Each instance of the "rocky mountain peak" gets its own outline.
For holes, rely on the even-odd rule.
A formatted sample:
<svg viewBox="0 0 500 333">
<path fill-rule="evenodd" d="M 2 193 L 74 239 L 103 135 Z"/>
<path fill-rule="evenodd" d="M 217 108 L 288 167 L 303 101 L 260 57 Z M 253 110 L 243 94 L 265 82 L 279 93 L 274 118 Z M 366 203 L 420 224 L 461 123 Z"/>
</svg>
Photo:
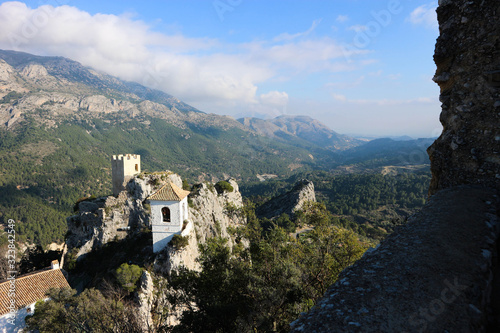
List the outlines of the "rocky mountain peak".
<svg viewBox="0 0 500 333">
<path fill-rule="evenodd" d="M 22 75 L 28 78 L 33 79 L 40 79 L 49 75 L 49 74 L 46 68 L 39 64 L 33 63 L 24 67 L 20 73 Z"/>
<path fill-rule="evenodd" d="M 4 60 L 0 59 L 0 81 L 8 81 L 11 79 L 11 75 L 14 71 L 14 69 L 7 63 Z"/>
<path fill-rule="evenodd" d="M 316 199 L 313 182 L 308 180 L 299 180 L 291 190 L 266 202 L 256 210 L 256 214 L 260 217 L 265 217 L 271 219 L 279 216 L 283 214 L 287 214 L 291 216 L 298 210 L 299 210 L 303 207 L 305 203 L 311 201 L 315 203 Z"/>
</svg>

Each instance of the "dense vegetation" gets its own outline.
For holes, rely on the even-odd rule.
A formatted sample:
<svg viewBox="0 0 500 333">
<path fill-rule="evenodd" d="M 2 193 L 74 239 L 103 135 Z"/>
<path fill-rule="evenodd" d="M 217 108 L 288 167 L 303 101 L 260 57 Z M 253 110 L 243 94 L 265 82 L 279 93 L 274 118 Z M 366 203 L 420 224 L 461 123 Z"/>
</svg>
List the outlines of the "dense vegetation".
<svg viewBox="0 0 500 333">
<path fill-rule="evenodd" d="M 249 197 L 254 204 L 259 205 L 277 195 L 281 194 L 290 189 L 290 186 L 300 179 L 307 179 L 313 181 L 318 202 L 323 203 L 330 212 L 337 217 L 338 225 L 349 228 L 362 235 L 374 239 L 381 239 L 388 233 L 392 232 L 395 227 L 403 223 L 406 218 L 425 204 L 430 180 L 430 173 L 427 170 L 415 173 L 403 173 L 393 176 L 376 173 L 356 174 L 334 174 L 330 172 L 320 171 L 301 173 L 284 180 L 271 180 L 263 182 L 243 184 L 240 188 L 243 195 Z"/>
<path fill-rule="evenodd" d="M 171 170 L 193 180 L 203 174 L 206 179 L 220 179 L 230 175 L 244 183 L 254 178 L 256 174 L 277 174 L 282 179 L 299 171 L 318 169 L 330 169 L 339 165 L 345 157 L 305 143 L 290 145 L 246 132 L 237 128 L 222 129 L 215 126 L 190 125 L 184 129 L 176 127 L 163 120 L 146 117 L 130 119 L 119 113 L 105 116 L 101 119 L 68 119 L 53 127 L 42 127 L 29 120 L 15 131 L 0 130 L 0 212 L 0 224 L 10 217 L 18 221 L 18 240 L 44 245 L 54 241 L 62 242 L 66 231 L 65 218 L 70 215 L 74 203 L 81 197 L 108 195 L 111 189 L 110 176 L 110 156 L 119 153 L 136 153 L 141 155 L 142 169 L 146 171 Z M 370 189 L 359 191 L 365 184 L 376 186 L 365 179 L 345 178 L 347 183 L 357 182 L 359 186 L 338 187 L 325 189 L 332 192 L 340 189 L 345 198 L 323 196 L 332 212 L 349 215 L 384 202 L 409 200 L 408 206 L 422 201 L 422 197 L 412 189 L 405 191 L 410 195 L 406 199 L 404 191 L 398 191 L 397 196 L 365 197 L 364 192 L 375 193 Z M 319 178 L 318 189 L 322 192 L 322 182 L 328 174 Z M 348 198 L 353 193 L 357 193 L 359 200 Z M 376 164 L 385 161 L 376 154 Z M 274 186 L 288 181 L 268 182 Z M 357 160 L 363 159 L 359 153 L 355 153 Z M 400 156 L 407 154 L 399 150 Z M 231 190 L 221 186 L 220 190 Z M 313 161 L 309 154 L 315 155 Z"/>
<path fill-rule="evenodd" d="M 12 218 L 18 221 L 18 239 L 44 245 L 54 241 L 62 241 L 66 231 L 65 218 L 70 215 L 74 203 L 79 198 L 92 195 L 109 195 L 111 190 L 110 157 L 118 153 L 136 153 L 141 155 L 142 169 L 152 171 L 169 169 L 186 177 L 194 178 L 204 173 L 209 179 L 229 174 L 246 179 L 258 173 L 275 172 L 289 175 L 288 165 L 294 161 L 286 151 L 291 148 L 266 138 L 255 136 L 235 128 L 225 131 L 215 127 L 184 129 L 172 126 L 165 121 L 151 119 L 123 121 L 116 115 L 112 115 L 107 119 L 89 119 L 77 122 L 64 122 L 56 127 L 44 128 L 31 123 L 14 132 L 0 130 L 0 204 L 0 223 L 5 223 L 6 219 Z M 308 153 L 305 149 L 295 148 L 294 155 L 309 160 Z"/>
<path fill-rule="evenodd" d="M 95 289 L 88 289 L 77 295 L 76 290 L 64 289 L 59 290 L 52 290 L 48 296 L 52 300 L 47 302 L 39 301 L 36 305 L 36 310 L 33 316 L 29 316 L 26 320 L 27 328 L 30 330 L 42 332 L 64 332 L 68 333 L 79 332 L 116 332 L 133 333 L 140 332 L 141 330 L 137 314 L 134 308 L 128 304 L 120 294 L 112 291 L 104 294 L 100 291 Z"/>
<path fill-rule="evenodd" d="M 321 204 L 312 206 L 301 214 L 302 221 L 317 228 L 296 238 L 280 227 L 263 228 L 263 221 L 257 218 L 253 209 L 248 207 L 236 213 L 246 215 L 248 224 L 231 231 L 237 244 L 229 248 L 226 239 L 218 237 L 209 239 L 206 244 L 200 246 L 200 256 L 198 260 L 202 268 L 199 272 L 183 268 L 173 273 L 168 282 L 161 276 L 155 280 L 155 293 L 152 300 L 153 320 L 149 328 L 155 332 L 287 332 L 291 321 L 295 320 L 301 312 L 307 311 L 336 279 L 341 271 L 361 257 L 366 247 L 353 232 L 333 225 L 334 218 Z M 85 331 L 124 332 L 138 331 L 136 311 L 132 303 L 135 298 L 129 292 L 135 289 L 140 270 L 136 264 L 119 263 L 125 259 L 143 265 L 144 255 L 127 256 L 116 249 L 126 246 L 126 250 L 137 253 L 144 240 L 129 239 L 108 246 L 100 252 L 92 253 L 77 265 L 93 277 L 93 285 L 100 289 L 89 288 L 78 296 L 69 290 L 55 291 L 50 294 L 52 301 L 38 304 L 34 316 L 27 320 L 29 328 L 42 331 L 69 332 Z M 165 319 L 169 314 L 182 313 L 179 326 L 169 326 Z M 106 252 L 110 256 L 105 256 L 106 265 L 101 260 Z M 78 268 L 70 274 L 74 276 L 79 272 Z"/>
<path fill-rule="evenodd" d="M 179 325 L 172 328 L 173 332 L 288 332 L 290 323 L 303 311 L 307 311 L 336 279 L 342 270 L 360 258 L 366 248 L 352 231 L 336 227 L 332 222 L 334 218 L 320 205 L 315 205 L 314 209 L 306 210 L 302 216 L 305 223 L 316 227 L 296 238 L 278 226 L 268 229 L 264 228 L 252 209 L 246 208 L 248 224 L 234 231 L 237 239 L 247 239 L 251 245 L 245 247 L 240 244 L 230 248 L 223 238 L 213 238 L 200 248 L 201 255 L 198 260 L 202 268 L 201 272 L 182 269 L 173 275 L 170 285 L 172 289 L 169 299 L 174 309 L 184 309 Z"/>
</svg>

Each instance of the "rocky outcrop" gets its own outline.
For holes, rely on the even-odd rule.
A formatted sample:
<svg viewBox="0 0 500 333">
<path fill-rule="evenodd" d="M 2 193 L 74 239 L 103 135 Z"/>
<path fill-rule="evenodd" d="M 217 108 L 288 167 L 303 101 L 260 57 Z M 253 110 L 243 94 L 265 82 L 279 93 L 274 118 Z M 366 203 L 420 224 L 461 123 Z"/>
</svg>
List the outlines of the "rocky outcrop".
<svg viewBox="0 0 500 333">
<path fill-rule="evenodd" d="M 316 200 L 313 182 L 306 180 L 299 180 L 290 191 L 272 199 L 260 206 L 256 211 L 257 216 L 262 218 L 263 217 L 271 219 L 279 216 L 285 214 L 292 216 L 296 211 L 301 209 L 306 202 L 315 202 Z"/>
<path fill-rule="evenodd" d="M 194 270 L 199 270 L 200 268 L 196 260 L 199 254 L 198 249 L 198 244 L 203 244 L 210 238 L 219 236 L 230 239 L 229 245 L 232 245 L 231 236 L 228 231 L 228 227 L 236 227 L 246 223 L 246 219 L 241 212 L 243 205 L 242 197 L 237 182 L 233 179 L 229 179 L 228 182 L 232 186 L 233 190 L 229 192 L 218 193 L 213 184 L 209 183 L 204 183 L 195 185 L 193 190 L 189 197 L 189 216 L 194 228 L 186 231 L 185 236 L 189 238 L 189 243 L 184 249 L 177 249 L 171 246 L 167 246 L 157 257 L 154 270 L 168 276 L 173 270 L 177 270 L 182 266 Z"/>
<path fill-rule="evenodd" d="M 144 270 L 140 278 L 139 282 L 140 286 L 137 292 L 138 314 L 140 322 L 144 332 L 148 332 L 148 328 L 152 327 L 153 321 L 151 313 L 153 304 L 154 292 L 154 286 L 153 279 L 151 275 L 148 271 Z"/>
<path fill-rule="evenodd" d="M 440 25 L 440 35 L 437 41 L 434 58 L 437 68 L 434 80 L 441 88 L 440 98 L 442 105 L 440 120 L 443 126 L 443 133 L 428 150 L 430 158 L 433 177 L 429 192 L 433 194 L 441 189 L 456 185 L 475 183 L 495 186 L 500 190 L 500 127 L 498 126 L 500 118 L 500 60 L 500 3 L 496 0 L 470 1 L 460 1 L 442 0 L 437 11 Z"/>
<path fill-rule="evenodd" d="M 172 182 L 182 189 L 182 180 L 180 176 L 169 171 L 137 175 L 127 183 L 126 190 L 120 192 L 117 197 L 112 196 L 82 200 L 78 205 L 78 214 L 68 218 L 68 232 L 66 242 L 70 250 L 75 249 L 77 258 L 103 246 L 110 241 L 122 239 L 128 235 L 133 235 L 141 232 L 150 226 L 149 203 L 147 198 L 167 182 Z M 241 225 L 246 221 L 240 212 L 243 205 L 242 199 L 237 182 L 232 179 L 228 180 L 234 190 L 229 192 L 218 193 L 213 184 L 207 183 L 196 185 L 189 198 L 189 222 L 183 231 L 181 235 L 188 238 L 189 244 L 181 250 L 169 245 L 157 256 L 154 265 L 156 271 L 166 276 L 183 266 L 195 270 L 200 269 L 196 259 L 199 254 L 197 245 L 205 243 L 208 238 L 218 236 L 229 238 L 228 227 Z"/>
<path fill-rule="evenodd" d="M 112 196 L 83 200 L 78 205 L 78 214 L 68 218 L 68 232 L 66 242 L 70 249 L 77 248 L 76 256 L 78 257 L 101 247 L 110 241 L 122 239 L 128 235 L 140 232 L 144 228 L 149 226 L 149 214 L 147 206 L 145 208 L 145 199 L 166 182 L 170 181 L 182 187 L 181 177 L 169 171 L 146 175 L 140 175 L 130 180 L 126 189 L 116 197 Z"/>
<path fill-rule="evenodd" d="M 30 64 L 23 68 L 23 70 L 19 73 L 22 75 L 27 78 L 34 79 L 36 80 L 39 79 L 47 77 L 49 75 L 45 67 L 39 64 Z"/>
<path fill-rule="evenodd" d="M 11 76 L 14 71 L 12 67 L 5 62 L 4 60 L 0 59 L 0 81 L 7 82 L 11 79 Z"/>
<path fill-rule="evenodd" d="M 495 243 L 500 231 L 500 224 L 496 215 L 497 201 L 494 190 L 471 186 L 464 186 L 438 192 L 422 211 L 411 217 L 408 223 L 389 236 L 378 248 L 367 253 L 351 267 L 342 272 L 337 283 L 333 285 L 311 311 L 292 324 L 293 332 L 479 332 L 484 331 L 488 323 L 490 293 L 493 286 L 492 273 L 496 250 Z"/>
</svg>

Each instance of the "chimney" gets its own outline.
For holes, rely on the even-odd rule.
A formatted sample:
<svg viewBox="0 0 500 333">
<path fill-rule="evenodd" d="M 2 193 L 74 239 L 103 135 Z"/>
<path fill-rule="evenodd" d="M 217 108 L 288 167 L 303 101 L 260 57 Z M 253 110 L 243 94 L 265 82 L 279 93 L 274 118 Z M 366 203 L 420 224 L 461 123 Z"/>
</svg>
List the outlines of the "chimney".
<svg viewBox="0 0 500 333">
<path fill-rule="evenodd" d="M 55 270 L 60 268 L 59 263 L 59 261 L 57 260 L 53 260 L 51 263 L 51 269 Z"/>
</svg>

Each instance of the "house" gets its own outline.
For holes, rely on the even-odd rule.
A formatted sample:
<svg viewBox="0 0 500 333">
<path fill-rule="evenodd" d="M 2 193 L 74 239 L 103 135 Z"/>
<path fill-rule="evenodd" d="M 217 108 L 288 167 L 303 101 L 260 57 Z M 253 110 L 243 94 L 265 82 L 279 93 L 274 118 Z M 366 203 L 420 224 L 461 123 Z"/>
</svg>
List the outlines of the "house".
<svg viewBox="0 0 500 333">
<path fill-rule="evenodd" d="M 51 263 L 51 268 L 20 276 L 11 275 L 8 279 L 0 282 L 0 333 L 20 332 L 25 327 L 25 317 L 33 313 L 36 302 L 40 300 L 48 300 L 46 295 L 49 290 L 55 288 L 70 288 L 68 283 L 59 266 L 59 262 L 55 260 Z"/>
<path fill-rule="evenodd" d="M 188 220 L 188 208 L 187 197 L 190 192 L 183 190 L 173 183 L 168 182 L 148 198 L 151 206 L 151 222 L 153 238 L 153 252 L 159 252 L 168 244 L 175 234 L 182 234 L 184 222 Z"/>
</svg>

